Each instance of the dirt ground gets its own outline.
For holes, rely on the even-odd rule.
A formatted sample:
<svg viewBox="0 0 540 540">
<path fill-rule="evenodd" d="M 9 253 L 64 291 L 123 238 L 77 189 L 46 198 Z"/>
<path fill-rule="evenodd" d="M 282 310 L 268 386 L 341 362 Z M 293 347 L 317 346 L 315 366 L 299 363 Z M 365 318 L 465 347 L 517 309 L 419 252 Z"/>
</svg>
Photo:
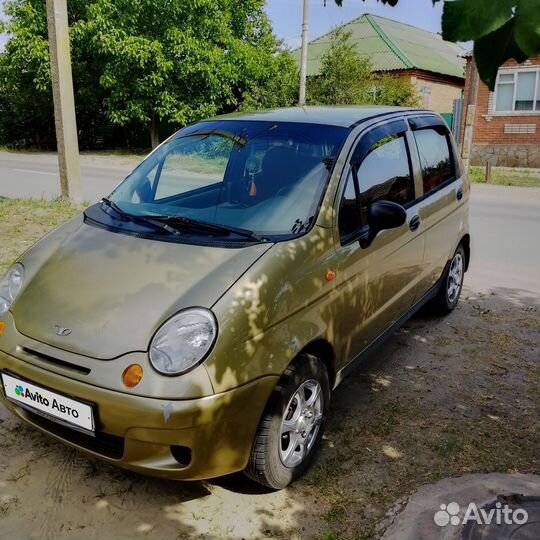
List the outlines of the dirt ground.
<svg viewBox="0 0 540 540">
<path fill-rule="evenodd" d="M 90 458 L 29 429 L 0 407 L 0 538 L 5 540 L 124 539 L 144 538 L 180 540 L 190 538 L 234 540 L 268 538 L 328 540 L 378 539 L 391 514 L 420 486 L 447 477 L 476 472 L 507 472 L 540 473 L 540 296 L 509 289 L 497 289 L 491 294 L 478 294 L 466 289 L 460 306 L 450 317 L 434 319 L 426 313 L 418 314 L 335 392 L 322 449 L 310 473 L 291 487 L 278 493 L 263 492 L 238 475 L 207 482 L 172 482 L 142 477 Z M 18 223 L 17 238 L 28 242 L 39 232 L 34 223 Z M 13 251 L 13 244 L 8 249 L 0 246 L 0 261 Z M 48 227 L 55 220 L 42 209 Z"/>
</svg>

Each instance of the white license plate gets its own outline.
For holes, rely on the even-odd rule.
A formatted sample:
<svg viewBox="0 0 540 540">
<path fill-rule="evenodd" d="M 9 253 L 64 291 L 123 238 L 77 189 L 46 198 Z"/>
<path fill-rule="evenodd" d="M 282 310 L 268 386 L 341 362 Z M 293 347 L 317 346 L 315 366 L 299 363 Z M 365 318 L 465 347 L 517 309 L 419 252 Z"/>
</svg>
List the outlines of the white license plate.
<svg viewBox="0 0 540 540">
<path fill-rule="evenodd" d="M 43 413 L 47 416 L 60 421 L 83 429 L 89 431 L 94 431 L 94 420 L 92 407 L 88 405 L 48 390 L 36 385 L 12 376 L 6 373 L 2 373 L 1 375 L 5 393 L 7 398 L 22 405 Z"/>
</svg>

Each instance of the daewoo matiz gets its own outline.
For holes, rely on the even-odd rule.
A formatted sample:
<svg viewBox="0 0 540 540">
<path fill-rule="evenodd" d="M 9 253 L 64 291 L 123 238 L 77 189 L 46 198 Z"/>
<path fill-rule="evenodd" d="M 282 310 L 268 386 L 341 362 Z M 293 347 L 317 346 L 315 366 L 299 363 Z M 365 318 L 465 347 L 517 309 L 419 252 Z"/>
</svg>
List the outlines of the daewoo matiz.
<svg viewBox="0 0 540 540">
<path fill-rule="evenodd" d="M 290 109 L 216 118 L 184 128 L 151 153 L 110 195 L 53 231 L 19 258 L 0 283 L 0 366 L 2 403 L 22 420 L 81 450 L 133 471 L 174 479 L 203 479 L 243 470 L 253 479 L 276 490 L 287 485 L 305 470 L 314 457 L 332 392 L 347 373 L 392 331 L 428 301 L 441 312 L 450 312 L 457 305 L 470 256 L 468 217 L 469 184 L 463 179 L 453 139 L 441 117 L 429 111 L 353 107 Z"/>
</svg>

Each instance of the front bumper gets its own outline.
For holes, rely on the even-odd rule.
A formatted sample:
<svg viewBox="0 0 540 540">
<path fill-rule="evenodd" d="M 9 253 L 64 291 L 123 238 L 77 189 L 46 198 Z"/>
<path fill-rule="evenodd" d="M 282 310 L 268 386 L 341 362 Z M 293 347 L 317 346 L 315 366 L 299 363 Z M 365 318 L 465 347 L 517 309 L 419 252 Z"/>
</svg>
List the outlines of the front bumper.
<svg viewBox="0 0 540 540">
<path fill-rule="evenodd" d="M 251 382 L 230 391 L 198 399 L 180 400 L 155 399 L 130 395 L 91 385 L 45 370 L 0 352 L 0 369 L 42 386 L 77 399 L 95 403 L 97 407 L 96 432 L 95 438 L 64 427 L 22 408 L 6 399 L 2 389 L 0 393 L 0 401 L 13 413 L 30 425 L 78 449 L 124 468 L 149 475 L 173 479 L 202 479 L 215 477 L 243 470 L 247 464 L 258 424 L 267 401 L 277 382 L 277 377 L 269 376 Z M 177 447 L 190 450 L 182 453 L 183 459 L 175 459 L 173 453 Z"/>
</svg>

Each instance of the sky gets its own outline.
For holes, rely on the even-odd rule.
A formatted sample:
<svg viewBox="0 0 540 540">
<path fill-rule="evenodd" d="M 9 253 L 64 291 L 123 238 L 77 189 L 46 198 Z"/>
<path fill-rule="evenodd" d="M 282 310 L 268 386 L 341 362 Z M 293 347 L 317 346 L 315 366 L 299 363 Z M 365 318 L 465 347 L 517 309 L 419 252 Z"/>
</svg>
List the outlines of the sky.
<svg viewBox="0 0 540 540">
<path fill-rule="evenodd" d="M 434 8 L 431 0 L 400 0 L 395 7 L 385 5 L 375 0 L 343 0 L 343 7 L 338 7 L 333 0 L 327 0 L 324 8 L 324 0 L 310 0 L 309 39 L 313 39 L 327 32 L 333 28 L 360 16 L 365 13 L 371 13 L 403 22 L 433 32 L 441 32 L 442 2 L 438 2 Z M 302 9 L 303 0 L 266 0 L 266 11 L 273 25 L 275 35 L 286 42 L 292 48 L 299 46 L 301 41 Z"/>
<path fill-rule="evenodd" d="M 440 32 L 440 25 L 442 10 L 442 2 L 438 2 L 433 8 L 431 0 L 400 0 L 395 7 L 386 6 L 376 0 L 343 0 L 343 7 L 336 6 L 334 0 L 327 0 L 327 4 L 324 8 L 324 0 L 310 0 L 309 37 L 313 39 L 327 32 L 336 26 L 349 21 L 365 13 L 372 13 L 390 18 L 434 32 Z M 266 0 L 266 11 L 272 23 L 275 35 L 286 42 L 292 49 L 300 45 L 303 0 Z M 5 43 L 5 37 L 0 35 L 0 51 Z M 2 6 L 4 0 L 0 0 Z"/>
</svg>

